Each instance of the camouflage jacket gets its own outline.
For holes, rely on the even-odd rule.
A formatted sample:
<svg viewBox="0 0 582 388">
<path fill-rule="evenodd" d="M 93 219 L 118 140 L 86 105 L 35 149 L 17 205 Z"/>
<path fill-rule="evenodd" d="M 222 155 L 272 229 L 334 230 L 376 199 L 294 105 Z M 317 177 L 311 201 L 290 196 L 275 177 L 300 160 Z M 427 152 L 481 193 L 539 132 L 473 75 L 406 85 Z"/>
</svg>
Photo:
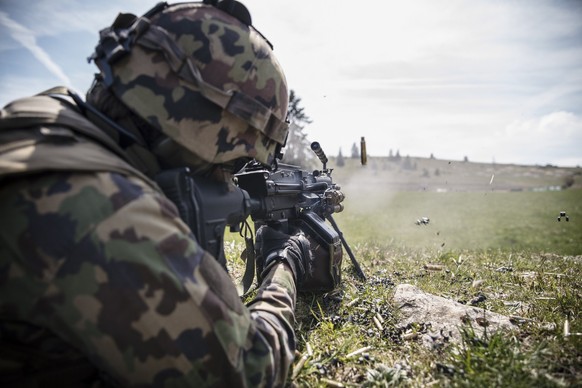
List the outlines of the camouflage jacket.
<svg viewBox="0 0 582 388">
<path fill-rule="evenodd" d="M 293 328 L 296 289 L 291 271 L 284 263 L 275 266 L 260 287 L 257 296 L 247 306 L 243 305 L 229 276 L 213 258 L 200 248 L 191 232 L 181 220 L 174 205 L 142 174 L 125 161 L 115 148 L 104 145 L 103 134 L 71 106 L 47 96 L 36 96 L 9 104 L 1 112 L 0 123 L 0 384 L 27 373 L 55 384 L 54 376 L 60 365 L 73 366 L 86 359 L 114 384 L 128 386 L 268 386 L 283 385 L 294 355 L 295 343 Z M 31 126 L 30 116 L 39 118 L 37 124 Z"/>
</svg>

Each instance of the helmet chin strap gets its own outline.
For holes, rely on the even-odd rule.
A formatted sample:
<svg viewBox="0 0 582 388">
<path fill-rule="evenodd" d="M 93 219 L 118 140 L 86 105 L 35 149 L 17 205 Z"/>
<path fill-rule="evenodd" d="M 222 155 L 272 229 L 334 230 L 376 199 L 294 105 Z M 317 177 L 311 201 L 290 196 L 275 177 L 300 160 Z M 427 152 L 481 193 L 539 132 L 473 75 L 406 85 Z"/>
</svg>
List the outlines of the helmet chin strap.
<svg viewBox="0 0 582 388">
<path fill-rule="evenodd" d="M 134 144 L 144 146 L 146 145 L 132 133 L 121 126 L 91 105 L 82 100 L 81 97 L 71 90 L 67 90 L 68 94 L 83 113 L 92 121 L 96 122 L 98 126 L 102 127 L 105 126 L 111 128 L 119 134 L 119 145 L 125 149 Z"/>
</svg>

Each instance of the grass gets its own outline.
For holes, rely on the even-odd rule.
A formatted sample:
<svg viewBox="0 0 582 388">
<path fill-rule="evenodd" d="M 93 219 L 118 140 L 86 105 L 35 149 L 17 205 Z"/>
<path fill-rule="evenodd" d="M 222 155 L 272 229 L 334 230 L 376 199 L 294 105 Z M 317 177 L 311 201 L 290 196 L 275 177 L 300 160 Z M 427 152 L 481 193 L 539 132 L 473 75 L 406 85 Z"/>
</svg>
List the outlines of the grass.
<svg viewBox="0 0 582 388">
<path fill-rule="evenodd" d="M 569 386 L 582 383 L 582 337 L 564 336 L 563 327 L 566 318 L 570 323 L 572 332 L 581 332 L 582 290 L 582 259 L 550 254 L 520 254 L 503 251 L 455 252 L 450 251 L 433 254 L 374 244 L 362 244 L 355 247 L 355 252 L 364 264 L 369 280 L 364 284 L 354 276 L 349 264 L 345 265 L 344 282 L 338 292 L 320 297 L 302 295 L 298 304 L 297 329 L 300 355 L 313 353 L 292 381 L 299 386 L 327 386 L 321 383 L 321 377 L 350 386 L 428 386 L 433 384 L 438 386 Z M 462 344 L 429 350 L 406 334 L 424 330 L 420 321 L 416 327 L 401 327 L 397 325 L 398 312 L 391 299 L 395 284 L 410 283 L 424 290 L 465 304 L 478 294 L 487 297 L 478 307 L 523 319 L 517 334 L 501 333 L 479 337 L 469 330 L 464 331 Z M 437 272 L 424 270 L 426 263 L 440 264 L 443 269 Z M 382 330 L 373 322 L 378 313 L 383 318 Z M 364 353 L 351 357 L 347 355 L 362 348 L 369 348 Z M 473 287 L 474 280 L 481 280 L 485 286 L 477 290 Z"/>
<path fill-rule="evenodd" d="M 302 387 L 339 386 L 387 387 L 391 386 L 512 387 L 549 387 L 582 386 L 582 336 L 565 334 L 565 323 L 570 333 L 582 333 L 582 189 L 543 192 L 495 190 L 461 190 L 460 185 L 446 192 L 434 190 L 443 182 L 424 181 L 426 190 L 406 191 L 391 190 L 383 180 L 374 180 L 373 172 L 358 179 L 348 175 L 346 170 L 335 179 L 344 183 L 346 210 L 335 218 L 368 277 L 363 283 L 355 274 L 348 257 L 344 255 L 342 284 L 337 291 L 324 295 L 300 295 L 298 299 L 296 332 L 298 339 L 298 352 L 288 384 Z M 416 340 L 414 333 L 426 330 L 422 322 L 405 328 L 398 325 L 398 310 L 391 300 L 395 286 L 404 283 L 412 284 L 425 291 L 465 304 L 477 296 L 485 296 L 479 307 L 516 318 L 519 329 L 514 333 L 503 332 L 478 335 L 466 326 L 462 332 L 462 342 L 429 349 Z M 538 180 L 528 181 L 529 188 L 560 181 L 541 167 L 531 174 Z M 227 257 L 238 257 L 243 247 L 237 239 L 226 245 Z M 560 211 L 567 211 L 570 221 L 556 221 Z M 418 225 L 414 222 L 421 217 L 430 217 L 429 225 Z M 472 171 L 472 176 L 478 176 L 486 167 Z M 402 175 L 391 181 L 405 182 Z M 469 171 L 464 166 L 456 175 Z M 417 179 L 412 184 L 420 187 L 421 180 Z M 428 264 L 440 270 L 426 270 Z M 508 176 L 506 182 L 519 181 Z"/>
<path fill-rule="evenodd" d="M 557 192 L 451 192 L 444 193 L 418 192 L 373 193 L 366 195 L 361 192 L 348 193 L 345 202 L 346 210 L 335 217 L 347 238 L 355 243 L 390 240 L 394 244 L 420 248 L 443 249 L 485 249 L 502 247 L 506 249 L 517 249 L 531 251 L 546 251 L 570 255 L 582 253 L 582 198 L 582 190 L 565 190 Z M 561 211 L 565 211 L 572 222 L 556 221 Z M 416 225 L 415 221 L 423 217 L 429 217 L 430 225 Z"/>
</svg>

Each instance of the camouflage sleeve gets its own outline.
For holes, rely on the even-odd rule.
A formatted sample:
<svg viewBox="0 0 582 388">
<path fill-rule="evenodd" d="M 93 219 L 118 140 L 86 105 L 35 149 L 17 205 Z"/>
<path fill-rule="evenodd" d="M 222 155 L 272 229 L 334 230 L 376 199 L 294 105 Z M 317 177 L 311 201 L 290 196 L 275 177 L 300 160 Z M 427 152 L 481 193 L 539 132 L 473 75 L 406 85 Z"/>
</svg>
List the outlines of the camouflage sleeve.
<svg viewBox="0 0 582 388">
<path fill-rule="evenodd" d="M 114 173 L 52 174 L 39 179 L 25 179 L 16 190 L 0 190 L 0 204 L 4 220 L 10 220 L 10 229 L 4 221 L 0 235 L 12 259 L 0 258 L 0 288 L 2 296 L 16 295 L 13 299 L 2 302 L 2 309 L 38 325 L 47 327 L 82 351 L 96 365 L 123 385 L 152 386 L 240 386 L 283 385 L 293 357 L 295 342 L 292 324 L 294 319 L 295 287 L 290 270 L 283 263 L 272 270 L 248 308 L 241 303 L 231 279 L 216 261 L 201 249 L 168 200 L 137 179 L 130 179 Z"/>
</svg>

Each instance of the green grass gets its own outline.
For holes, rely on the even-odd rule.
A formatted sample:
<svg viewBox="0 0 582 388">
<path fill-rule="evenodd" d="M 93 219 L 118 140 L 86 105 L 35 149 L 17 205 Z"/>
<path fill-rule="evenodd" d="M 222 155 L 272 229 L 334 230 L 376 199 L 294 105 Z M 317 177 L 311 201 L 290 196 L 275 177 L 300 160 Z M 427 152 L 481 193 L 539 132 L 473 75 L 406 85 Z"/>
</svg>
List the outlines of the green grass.
<svg viewBox="0 0 582 388">
<path fill-rule="evenodd" d="M 371 171 L 359 181 L 345 170 L 335 179 L 344 183 L 346 209 L 335 218 L 368 277 L 366 283 L 358 279 L 348 257 L 344 255 L 342 286 L 337 291 L 324 295 L 300 295 L 298 299 L 296 332 L 298 339 L 298 353 L 288 383 L 301 387 L 342 386 L 534 387 L 582 386 L 582 336 L 564 335 L 564 325 L 567 320 L 570 333 L 582 333 L 582 189 L 543 192 L 490 190 L 482 191 L 454 189 L 447 192 L 435 192 L 442 182 L 430 177 L 423 191 L 418 178 L 412 182 L 420 190 L 404 192 L 393 190 L 391 184 L 375 179 Z M 398 310 L 391 300 L 395 286 L 404 283 L 412 284 L 426 291 L 464 304 L 480 294 L 486 297 L 479 307 L 509 316 L 520 317 L 517 332 L 477 335 L 468 327 L 462 333 L 463 341 L 457 345 L 449 344 L 436 349 L 426 349 L 409 333 L 424 330 L 423 323 L 404 328 L 398 326 Z M 540 168 L 537 180 L 527 183 L 534 187 L 559 180 Z M 227 256 L 234 258 L 240 254 L 242 243 L 235 239 L 227 244 Z M 490 180 L 484 166 L 471 174 Z M 571 221 L 556 221 L 560 211 L 566 211 Z M 415 221 L 422 217 L 430 217 L 429 225 L 416 225 Z M 379 315 L 383 321 L 381 329 L 373 322 Z M 427 264 L 438 265 L 439 271 L 425 269 Z M 396 173 L 394 180 L 403 183 L 406 179 Z M 463 167 L 455 176 L 468 171 L 469 167 Z M 233 260 L 234 267 L 240 267 L 240 262 Z M 517 182 L 508 175 L 507 182 Z M 358 355 L 349 354 L 362 349 Z M 475 280 L 482 284 L 475 288 Z M 351 172 L 359 171 L 352 165 Z"/>
<path fill-rule="evenodd" d="M 558 192 L 449 192 L 445 193 L 423 192 L 388 192 L 380 193 L 348 192 L 345 202 L 346 211 L 334 216 L 348 240 L 356 243 L 389 241 L 393 244 L 417 248 L 444 249 L 481 249 L 498 248 L 524 250 L 537 252 L 544 251 L 569 255 L 582 254 L 582 190 L 567 190 Z M 571 222 L 556 221 L 561 211 L 566 211 Z M 430 220 L 429 225 L 416 225 L 416 220 L 427 216 Z"/>
<path fill-rule="evenodd" d="M 433 384 L 437 386 L 568 386 L 582 383 L 582 337 L 563 336 L 564 320 L 569 319 L 571 332 L 582 332 L 582 259 L 551 254 L 511 253 L 503 250 L 477 251 L 452 251 L 433 253 L 375 244 L 360 244 L 353 249 L 363 264 L 369 280 L 364 283 L 357 279 L 348 263 L 344 264 L 344 281 L 339 292 L 317 297 L 304 295 L 299 298 L 297 318 L 298 322 L 299 352 L 303 355 L 308 353 L 308 343 L 313 352 L 293 380 L 298 386 L 326 386 L 319 381 L 323 377 L 346 385 L 383 386 L 425 386 Z M 478 306 L 492 311 L 522 318 L 518 333 L 501 333 L 480 337 L 469 331 L 465 332 L 463 344 L 428 350 L 413 339 L 405 339 L 406 328 L 397 327 L 398 312 L 391 299 L 395 284 L 411 283 L 425 291 L 464 303 L 481 294 L 487 299 Z M 442 271 L 428 271 L 423 268 L 427 263 L 442 265 Z M 364 353 L 351 358 L 347 354 L 365 347 L 371 347 Z M 380 331 L 373 320 L 379 313 L 384 322 Z M 483 287 L 476 289 L 472 285 L 475 280 L 482 280 Z M 422 322 L 417 327 L 407 329 L 423 331 Z"/>
</svg>

